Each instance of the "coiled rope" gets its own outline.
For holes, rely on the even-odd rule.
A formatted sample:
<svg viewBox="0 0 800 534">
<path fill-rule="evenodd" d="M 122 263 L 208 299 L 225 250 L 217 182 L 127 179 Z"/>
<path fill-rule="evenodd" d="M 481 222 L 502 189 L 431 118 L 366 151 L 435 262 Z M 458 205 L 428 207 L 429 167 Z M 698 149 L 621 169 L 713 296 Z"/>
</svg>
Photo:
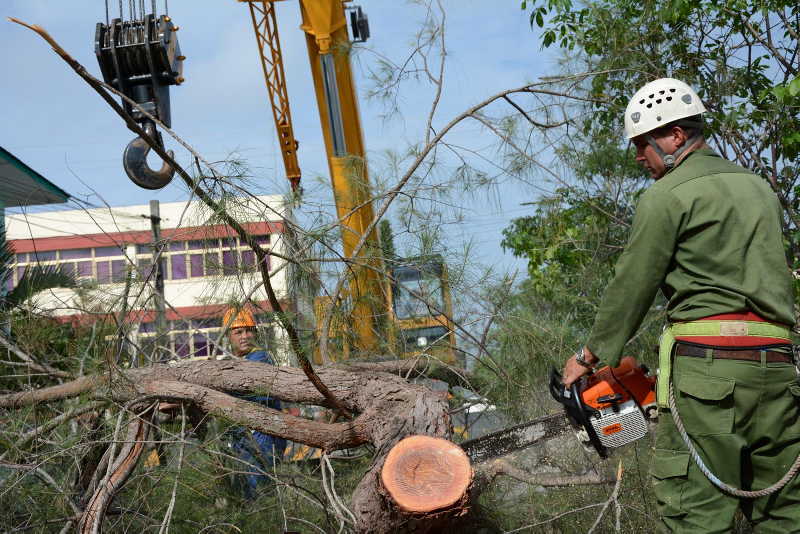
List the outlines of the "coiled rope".
<svg viewBox="0 0 800 534">
<path fill-rule="evenodd" d="M 672 382 L 670 382 L 669 389 L 669 404 L 673 419 L 680 435 L 687 447 L 691 456 L 702 473 L 716 486 L 727 493 L 737 497 L 746 498 L 757 498 L 767 496 L 780 490 L 795 476 L 800 468 L 800 454 L 795 460 L 793 464 L 781 479 L 774 484 L 764 489 L 753 491 L 748 491 L 733 487 L 723 482 L 710 471 L 704 463 L 685 430 L 684 426 L 677 409 L 674 396 L 674 390 Z"/>
</svg>

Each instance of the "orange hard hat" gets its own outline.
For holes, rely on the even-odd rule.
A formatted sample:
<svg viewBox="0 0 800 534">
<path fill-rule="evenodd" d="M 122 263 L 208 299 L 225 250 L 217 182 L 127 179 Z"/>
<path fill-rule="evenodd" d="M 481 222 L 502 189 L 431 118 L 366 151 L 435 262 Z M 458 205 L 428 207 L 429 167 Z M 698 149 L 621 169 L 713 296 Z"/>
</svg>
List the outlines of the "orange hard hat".
<svg viewBox="0 0 800 534">
<path fill-rule="evenodd" d="M 255 319 L 252 313 L 247 309 L 229 308 L 226 312 L 223 319 L 223 326 L 229 329 L 247 327 L 256 327 Z"/>
</svg>

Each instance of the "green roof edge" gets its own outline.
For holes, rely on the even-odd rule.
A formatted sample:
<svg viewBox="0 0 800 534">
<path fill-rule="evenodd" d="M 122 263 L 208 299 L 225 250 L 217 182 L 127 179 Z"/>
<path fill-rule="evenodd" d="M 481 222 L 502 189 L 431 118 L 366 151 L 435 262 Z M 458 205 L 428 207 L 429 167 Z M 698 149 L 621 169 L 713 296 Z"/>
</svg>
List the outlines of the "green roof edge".
<svg viewBox="0 0 800 534">
<path fill-rule="evenodd" d="M 72 196 L 57 186 L 33 169 L 23 162 L 10 152 L 1 146 L 0 147 L 0 155 L 9 161 L 19 170 L 25 173 L 36 181 L 46 189 L 48 189 L 55 194 L 63 197 L 64 203 Z"/>
</svg>

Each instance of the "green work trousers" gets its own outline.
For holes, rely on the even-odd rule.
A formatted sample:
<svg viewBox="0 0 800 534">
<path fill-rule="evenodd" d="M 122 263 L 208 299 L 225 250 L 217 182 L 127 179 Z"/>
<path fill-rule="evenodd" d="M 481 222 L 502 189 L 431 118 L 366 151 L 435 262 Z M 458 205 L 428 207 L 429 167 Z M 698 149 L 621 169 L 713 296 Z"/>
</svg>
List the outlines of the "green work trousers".
<svg viewBox="0 0 800 534">
<path fill-rule="evenodd" d="M 794 365 L 786 363 L 766 363 L 763 353 L 761 362 L 677 356 L 673 360 L 673 377 L 677 408 L 686 430 L 707 467 L 725 483 L 748 491 L 762 489 L 780 480 L 800 453 L 800 387 Z M 722 492 L 707 479 L 691 458 L 667 408 L 660 411 L 651 470 L 663 531 L 682 533 L 726 533 L 732 530 L 736 509 L 740 508 L 758 533 L 785 533 L 800 532 L 800 476 L 796 476 L 780 492 L 756 499 L 740 499 Z"/>
</svg>

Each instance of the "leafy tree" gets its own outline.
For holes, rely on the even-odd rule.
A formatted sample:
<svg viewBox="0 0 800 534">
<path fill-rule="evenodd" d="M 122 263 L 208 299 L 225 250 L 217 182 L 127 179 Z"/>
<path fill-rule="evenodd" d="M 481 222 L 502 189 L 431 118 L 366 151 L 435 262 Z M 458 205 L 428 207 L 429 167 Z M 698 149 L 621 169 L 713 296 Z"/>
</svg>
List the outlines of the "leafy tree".
<svg viewBox="0 0 800 534">
<path fill-rule="evenodd" d="M 541 28 L 541 46 L 546 47 L 560 46 L 574 60 L 566 70 L 592 72 L 585 86 L 586 96 L 594 101 L 580 127 L 583 137 L 594 140 L 601 136 L 619 137 L 623 111 L 630 96 L 647 81 L 666 76 L 683 79 L 697 90 L 708 109 L 705 120 L 710 144 L 723 156 L 753 170 L 765 178 L 775 191 L 784 209 L 787 250 L 794 269 L 800 266 L 798 164 L 800 160 L 800 78 L 798 70 L 798 37 L 800 33 L 800 5 L 790 0 L 722 1 L 652 1 L 606 0 L 578 3 L 567 0 L 522 1 L 522 9 L 529 12 L 531 24 Z"/>
<path fill-rule="evenodd" d="M 33 295 L 41 291 L 58 287 L 72 288 L 76 286 L 75 278 L 62 270 L 60 266 L 50 265 L 45 266 L 37 265 L 32 268 L 26 269 L 16 286 L 8 292 L 0 295 L 0 313 L 7 313 L 20 305 Z M 0 287 L 6 287 L 13 273 L 14 253 L 5 237 L 5 231 L 0 231 Z"/>
</svg>

